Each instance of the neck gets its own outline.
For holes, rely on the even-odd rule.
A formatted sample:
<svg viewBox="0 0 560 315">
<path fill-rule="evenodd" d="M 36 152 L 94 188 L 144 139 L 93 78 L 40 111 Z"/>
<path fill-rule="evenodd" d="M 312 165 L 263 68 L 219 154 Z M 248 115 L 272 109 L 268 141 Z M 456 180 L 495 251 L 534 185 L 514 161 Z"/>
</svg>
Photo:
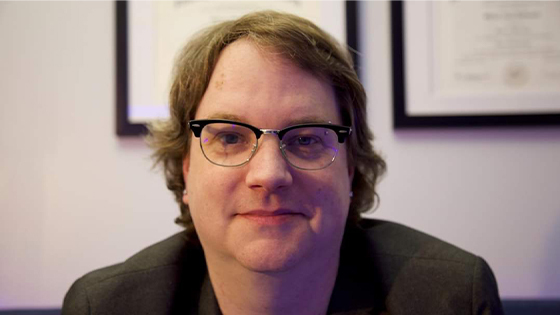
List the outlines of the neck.
<svg viewBox="0 0 560 315">
<path fill-rule="evenodd" d="M 265 272 L 256 271 L 247 269 L 236 261 L 223 261 L 206 257 L 211 282 L 222 313 L 226 315 L 237 314 L 288 314 L 319 315 L 326 314 L 336 278 L 339 260 L 339 252 L 328 257 L 303 262 L 299 265 L 283 271 Z"/>
</svg>

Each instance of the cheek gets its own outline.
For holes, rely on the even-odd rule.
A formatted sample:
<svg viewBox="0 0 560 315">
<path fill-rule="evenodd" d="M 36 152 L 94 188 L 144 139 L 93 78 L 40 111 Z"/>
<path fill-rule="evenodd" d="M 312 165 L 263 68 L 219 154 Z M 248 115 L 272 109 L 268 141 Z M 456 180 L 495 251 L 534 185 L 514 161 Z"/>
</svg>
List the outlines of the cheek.
<svg viewBox="0 0 560 315">
<path fill-rule="evenodd" d="M 210 228 L 224 225 L 231 206 L 230 202 L 233 195 L 236 184 L 239 180 L 237 174 L 230 169 L 214 165 L 207 161 L 205 157 L 199 152 L 192 152 L 190 163 L 190 168 L 187 177 L 187 192 L 191 214 L 194 222 L 199 227 Z"/>
<path fill-rule="evenodd" d="M 348 168 L 346 163 L 341 163 L 340 167 L 337 169 L 336 176 L 332 178 L 332 179 L 336 186 L 336 196 L 332 197 L 336 199 L 331 201 L 334 203 L 338 203 L 341 208 L 341 213 L 343 216 L 344 220 L 343 222 L 345 223 L 348 213 L 351 200 L 350 198 L 351 184 L 351 178 L 349 173 Z"/>
<path fill-rule="evenodd" d="M 204 219 L 204 214 L 207 213 L 206 208 L 211 206 L 207 203 L 212 199 L 208 197 L 212 192 L 208 187 L 213 187 L 212 179 L 216 177 L 212 175 L 212 168 L 205 165 L 205 158 L 195 147 L 191 147 L 190 164 L 188 173 L 186 177 L 187 195 L 191 215 L 196 225 L 200 221 Z"/>
<path fill-rule="evenodd" d="M 331 173 L 330 176 L 319 178 L 314 186 L 314 190 L 309 192 L 314 196 L 314 203 L 317 210 L 321 211 L 321 216 L 323 223 L 332 224 L 337 224 L 337 222 L 345 223 L 350 203 L 350 183 L 347 170 L 342 171 L 338 171 Z"/>
<path fill-rule="evenodd" d="M 220 203 L 223 199 L 222 197 L 217 197 L 220 188 L 211 180 L 216 177 L 206 170 L 203 172 L 194 170 L 195 165 L 191 165 L 191 171 L 188 177 L 190 184 L 187 189 L 189 202 L 190 213 L 199 239 L 203 245 L 220 243 L 220 239 L 216 236 L 221 235 L 220 231 L 223 230 L 225 224 L 221 215 L 224 205 Z"/>
</svg>

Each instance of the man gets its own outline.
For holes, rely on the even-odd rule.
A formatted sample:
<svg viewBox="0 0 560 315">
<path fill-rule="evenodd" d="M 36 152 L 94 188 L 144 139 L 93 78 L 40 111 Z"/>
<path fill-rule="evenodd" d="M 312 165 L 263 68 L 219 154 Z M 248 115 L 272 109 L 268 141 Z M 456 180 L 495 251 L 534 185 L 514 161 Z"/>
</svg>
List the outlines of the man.
<svg viewBox="0 0 560 315">
<path fill-rule="evenodd" d="M 177 221 L 185 227 L 185 231 L 144 250 L 123 263 L 93 272 L 80 279 L 72 286 L 65 299 L 63 314 L 464 314 L 502 314 L 495 280 L 489 267 L 482 259 L 429 236 L 397 224 L 373 220 L 360 220 L 359 213 L 370 209 L 374 201 L 376 182 L 385 169 L 384 161 L 373 152 L 371 131 L 367 127 L 365 93 L 353 69 L 350 57 L 331 37 L 306 20 L 290 15 L 271 12 L 260 12 L 217 25 L 200 34 L 186 46 L 176 64 L 170 99 L 171 119 L 151 128 L 156 161 L 163 164 L 169 189 L 173 191 L 181 208 L 181 215 Z"/>
</svg>

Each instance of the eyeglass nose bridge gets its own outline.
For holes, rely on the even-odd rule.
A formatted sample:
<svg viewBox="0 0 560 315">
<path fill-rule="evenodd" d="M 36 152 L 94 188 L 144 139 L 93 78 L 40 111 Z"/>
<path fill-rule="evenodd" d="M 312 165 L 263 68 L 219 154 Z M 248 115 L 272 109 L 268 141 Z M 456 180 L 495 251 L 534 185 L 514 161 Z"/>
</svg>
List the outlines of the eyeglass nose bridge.
<svg viewBox="0 0 560 315">
<path fill-rule="evenodd" d="M 260 129 L 259 128 L 260 132 L 258 135 L 257 139 L 260 139 L 260 136 L 264 134 L 274 134 L 278 136 L 279 138 L 279 131 L 281 130 L 273 129 Z"/>
<path fill-rule="evenodd" d="M 260 146 L 259 141 L 262 135 L 268 134 L 275 135 L 278 137 L 279 143 L 279 148 L 283 158 L 288 164 L 293 166 L 297 168 L 301 168 L 289 161 L 288 156 L 287 156 L 285 151 L 284 150 L 286 146 L 283 142 L 282 139 L 283 134 L 279 133 L 283 130 L 273 129 L 259 129 L 257 130 L 261 131 L 256 133 L 257 137 L 257 140 L 252 149 L 250 157 L 248 158 L 246 162 L 247 162 L 252 159 L 254 155 L 255 155 L 257 150 Z M 333 160 L 334 162 L 334 157 Z"/>
<path fill-rule="evenodd" d="M 272 135 L 276 135 L 278 138 L 280 143 L 279 148 L 281 151 L 283 148 L 283 146 L 280 135 L 280 130 L 276 129 L 259 129 L 260 132 L 257 133 L 257 141 L 253 147 L 251 156 L 249 159 L 253 156 L 256 150 L 258 149 L 259 145 L 259 141 L 262 135 L 270 134 Z"/>
</svg>

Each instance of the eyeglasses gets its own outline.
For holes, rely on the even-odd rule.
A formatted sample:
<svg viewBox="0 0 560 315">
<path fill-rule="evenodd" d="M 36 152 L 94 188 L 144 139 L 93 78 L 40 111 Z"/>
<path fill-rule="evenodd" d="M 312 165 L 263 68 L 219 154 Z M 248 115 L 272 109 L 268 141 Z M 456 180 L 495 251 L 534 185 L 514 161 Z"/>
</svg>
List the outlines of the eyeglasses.
<svg viewBox="0 0 560 315">
<path fill-rule="evenodd" d="M 285 160 L 293 167 L 304 170 L 317 170 L 325 168 L 334 162 L 339 150 L 339 146 L 352 132 L 351 127 L 320 123 L 301 124 L 288 127 L 280 130 L 266 129 L 260 129 L 251 125 L 239 122 L 227 120 L 191 120 L 188 124 L 195 137 L 200 138 L 200 146 L 205 157 L 212 163 L 220 166 L 231 167 L 240 166 L 248 163 L 257 150 L 258 146 L 258 141 L 263 134 L 276 134 L 281 142 L 279 147 Z"/>
</svg>

